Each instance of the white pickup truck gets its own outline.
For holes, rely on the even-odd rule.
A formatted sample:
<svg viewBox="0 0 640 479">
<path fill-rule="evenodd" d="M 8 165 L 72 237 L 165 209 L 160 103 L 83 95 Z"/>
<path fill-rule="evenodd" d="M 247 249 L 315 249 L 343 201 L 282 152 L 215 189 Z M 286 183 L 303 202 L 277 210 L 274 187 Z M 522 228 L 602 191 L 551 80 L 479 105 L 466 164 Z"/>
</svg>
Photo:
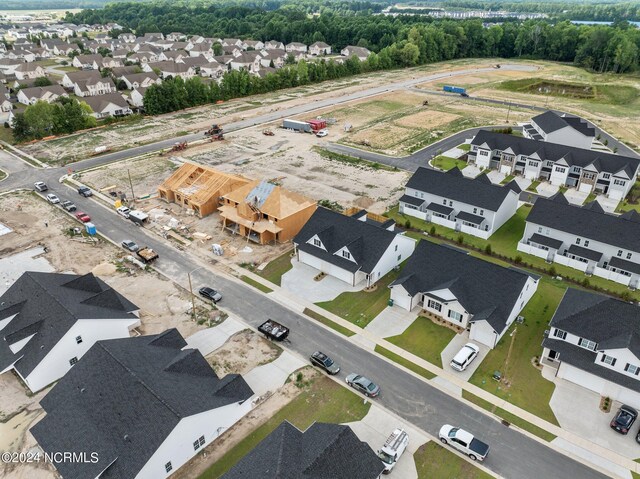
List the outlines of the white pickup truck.
<svg viewBox="0 0 640 479">
<path fill-rule="evenodd" d="M 391 471 L 406 449 L 408 445 L 409 440 L 407 432 L 400 428 L 396 428 L 387 439 L 384 445 L 378 452 L 378 457 L 383 463 L 385 468 L 382 474 L 389 474 Z"/>
<path fill-rule="evenodd" d="M 476 438 L 470 433 L 462 429 L 447 424 L 442 426 L 439 432 L 439 438 L 443 444 L 448 444 L 467 455 L 468 455 L 471 460 L 483 461 L 489 452 L 489 446 L 485 443 Z"/>
</svg>

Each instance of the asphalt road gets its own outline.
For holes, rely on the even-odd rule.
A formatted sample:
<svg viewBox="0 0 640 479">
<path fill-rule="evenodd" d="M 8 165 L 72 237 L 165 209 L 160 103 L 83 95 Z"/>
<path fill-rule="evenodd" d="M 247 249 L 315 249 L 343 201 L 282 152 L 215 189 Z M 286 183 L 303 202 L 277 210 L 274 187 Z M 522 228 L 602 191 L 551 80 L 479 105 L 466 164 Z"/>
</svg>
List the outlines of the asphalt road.
<svg viewBox="0 0 640 479">
<path fill-rule="evenodd" d="M 390 364 L 338 334 L 328 330 L 312 320 L 295 313 L 249 286 L 236 282 L 216 273 L 199 262 L 106 208 L 62 185 L 55 185 L 49 190 L 61 198 L 73 201 L 79 209 L 90 214 L 100 233 L 119 243 L 125 239 L 132 239 L 140 245 L 148 245 L 159 253 L 155 268 L 183 285 L 187 285 L 187 273 L 191 272 L 194 291 L 205 284 L 222 291 L 223 297 L 220 306 L 255 327 L 271 317 L 291 328 L 290 341 L 285 347 L 307 358 L 314 350 L 321 350 L 332 356 L 343 368 L 338 378 L 343 380 L 347 373 L 357 372 L 370 378 L 381 386 L 381 396 L 375 400 L 410 423 L 436 436 L 441 426 L 446 423 L 461 426 L 476 434 L 491 446 L 491 451 L 484 464 L 500 476 L 519 479 L 558 478 L 602 478 L 606 476 L 508 427 Z"/>
</svg>

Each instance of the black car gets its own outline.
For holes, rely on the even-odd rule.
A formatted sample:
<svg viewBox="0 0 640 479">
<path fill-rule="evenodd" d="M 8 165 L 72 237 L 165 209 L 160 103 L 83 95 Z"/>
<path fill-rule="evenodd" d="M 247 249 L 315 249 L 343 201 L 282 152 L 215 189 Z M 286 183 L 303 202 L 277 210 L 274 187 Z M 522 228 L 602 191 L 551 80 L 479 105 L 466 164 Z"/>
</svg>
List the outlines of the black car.
<svg viewBox="0 0 640 479">
<path fill-rule="evenodd" d="M 92 192 L 91 189 L 85 186 L 82 186 L 78 188 L 78 194 L 79 194 L 85 197 L 89 197 L 92 196 Z"/>
<path fill-rule="evenodd" d="M 338 373 L 340 369 L 330 357 L 319 351 L 316 351 L 311 355 L 310 360 L 312 364 L 321 368 L 329 374 L 334 375 Z"/>
<path fill-rule="evenodd" d="M 612 420 L 610 424 L 611 428 L 620 433 L 626 435 L 635 421 L 638 415 L 638 413 L 635 409 L 631 407 L 623 404 Z"/>
<path fill-rule="evenodd" d="M 199 289 L 199 294 L 204 297 L 209 299 L 214 303 L 216 303 L 222 299 L 222 295 L 220 293 L 213 289 L 208 287 L 203 287 Z"/>
</svg>

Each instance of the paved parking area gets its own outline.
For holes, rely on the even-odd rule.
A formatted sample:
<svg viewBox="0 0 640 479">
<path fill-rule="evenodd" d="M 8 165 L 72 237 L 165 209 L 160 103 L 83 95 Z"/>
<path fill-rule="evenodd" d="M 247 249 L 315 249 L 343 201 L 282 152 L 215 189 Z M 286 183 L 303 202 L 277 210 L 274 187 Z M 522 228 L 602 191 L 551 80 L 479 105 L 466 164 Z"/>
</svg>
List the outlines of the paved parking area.
<svg viewBox="0 0 640 479">
<path fill-rule="evenodd" d="M 420 308 L 415 308 L 415 312 L 410 312 L 398 306 L 387 307 L 364 328 L 382 338 L 394 336 L 402 334 L 413 322 L 417 318 L 417 314 Z"/>
<path fill-rule="evenodd" d="M 401 420 L 379 408 L 373 404 L 367 415 L 360 421 L 347 423 L 358 437 L 361 440 L 369 444 L 372 449 L 377 452 L 379 448 L 383 445 L 387 438 L 395 428 L 401 427 L 409 434 L 409 443 L 407 449 L 396 465 L 391 473 L 391 477 L 395 477 L 403 479 L 417 479 L 418 476 L 413 456 L 417 449 L 429 440 L 426 435 L 411 425 Z"/>
<path fill-rule="evenodd" d="M 544 181 L 537 186 L 536 190 L 539 196 L 548 197 L 558 192 L 560 186 L 554 185 L 548 182 Z"/>
<path fill-rule="evenodd" d="M 585 192 L 581 192 L 574 188 L 569 188 L 564 194 L 567 199 L 571 204 L 578 205 L 582 205 L 588 196 L 590 194 Z"/>
<path fill-rule="evenodd" d="M 488 174 L 487 172 L 487 177 L 490 179 L 493 184 L 499 184 L 506 178 L 505 174 L 500 172 L 497 170 L 491 170 Z"/>
<path fill-rule="evenodd" d="M 313 303 L 333 300 L 342 293 L 348 291 L 360 291 L 364 286 L 362 285 L 354 287 L 336 278 L 327 275 L 320 281 L 315 281 L 314 277 L 319 274 L 319 270 L 302 263 L 293 257 L 292 262 L 293 268 L 283 275 L 281 279 L 281 286 L 292 293 Z"/>
<path fill-rule="evenodd" d="M 269 363 L 256 367 L 243 376 L 248 385 L 250 386 L 256 395 L 261 396 L 271 390 L 275 390 L 283 385 L 290 374 L 308 364 L 287 351 L 283 351 L 277 359 Z"/>
<path fill-rule="evenodd" d="M 454 337 L 441 353 L 441 356 L 443 367 L 467 382 L 472 375 L 479 366 L 489 351 L 488 347 L 479 343 L 475 342 L 469 340 L 469 333 L 465 331 L 464 333 L 455 335 Z M 478 355 L 464 371 L 457 371 L 451 368 L 449 364 L 457 352 L 468 342 L 471 342 L 479 347 L 480 351 Z"/>
<path fill-rule="evenodd" d="M 205 356 L 219 348 L 234 334 L 242 330 L 247 328 L 243 323 L 232 317 L 228 317 L 224 322 L 214 327 L 199 331 L 185 339 L 188 347 L 197 349 Z"/>
</svg>

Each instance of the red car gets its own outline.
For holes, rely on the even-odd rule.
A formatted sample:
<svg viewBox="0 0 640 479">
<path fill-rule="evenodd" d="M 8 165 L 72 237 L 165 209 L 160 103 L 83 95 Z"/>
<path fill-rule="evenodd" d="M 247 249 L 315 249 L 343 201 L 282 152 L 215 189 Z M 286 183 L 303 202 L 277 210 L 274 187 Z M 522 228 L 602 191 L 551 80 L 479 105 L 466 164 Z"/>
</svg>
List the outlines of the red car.
<svg viewBox="0 0 640 479">
<path fill-rule="evenodd" d="M 91 221 L 91 219 L 89 215 L 83 212 L 79 212 L 75 215 L 77 219 L 78 219 L 84 223 Z"/>
</svg>

